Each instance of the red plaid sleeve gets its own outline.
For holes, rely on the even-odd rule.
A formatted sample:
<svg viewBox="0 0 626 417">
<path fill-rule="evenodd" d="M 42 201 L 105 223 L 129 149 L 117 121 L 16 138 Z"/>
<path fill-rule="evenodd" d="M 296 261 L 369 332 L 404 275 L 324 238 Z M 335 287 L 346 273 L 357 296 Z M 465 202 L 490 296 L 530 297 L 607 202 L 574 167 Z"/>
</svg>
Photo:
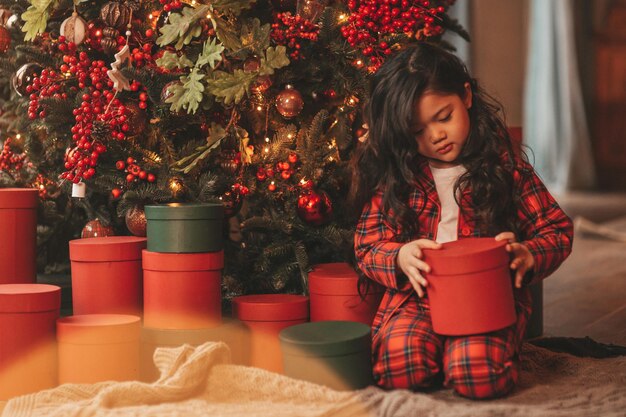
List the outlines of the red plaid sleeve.
<svg viewBox="0 0 626 417">
<path fill-rule="evenodd" d="M 396 231 L 385 221 L 381 210 L 382 200 L 382 193 L 378 192 L 365 207 L 356 228 L 355 239 L 355 253 L 358 265 L 362 272 L 368 277 L 387 287 L 399 290 L 396 272 L 396 261 L 398 252 L 404 243 L 392 241 L 396 235 Z"/>
<path fill-rule="evenodd" d="M 534 257 L 535 262 L 534 271 L 528 284 L 536 283 L 554 272 L 569 255 L 572 249 L 573 237 L 573 225 L 571 220 L 562 210 L 529 164 L 525 163 L 523 168 L 530 172 L 519 185 L 522 189 L 520 206 L 518 210 L 518 215 L 520 220 L 521 232 L 520 240 L 526 245 Z"/>
</svg>

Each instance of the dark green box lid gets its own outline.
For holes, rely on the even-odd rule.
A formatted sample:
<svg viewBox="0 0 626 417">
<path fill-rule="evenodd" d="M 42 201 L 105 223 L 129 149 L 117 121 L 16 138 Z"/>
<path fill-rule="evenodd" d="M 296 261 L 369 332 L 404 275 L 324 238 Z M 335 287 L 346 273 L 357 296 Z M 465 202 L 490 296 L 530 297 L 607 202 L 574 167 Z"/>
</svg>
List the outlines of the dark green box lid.
<svg viewBox="0 0 626 417">
<path fill-rule="evenodd" d="M 224 208 L 222 204 L 208 203 L 172 203 L 161 205 L 149 205 L 145 206 L 145 212 L 147 220 L 186 220 L 209 219 L 221 219 L 224 215 Z"/>
<path fill-rule="evenodd" d="M 369 350 L 371 327 L 362 323 L 349 321 L 320 321 L 300 324 L 288 327 L 282 330 L 279 335 L 284 353 L 302 356 L 339 356 Z"/>
</svg>

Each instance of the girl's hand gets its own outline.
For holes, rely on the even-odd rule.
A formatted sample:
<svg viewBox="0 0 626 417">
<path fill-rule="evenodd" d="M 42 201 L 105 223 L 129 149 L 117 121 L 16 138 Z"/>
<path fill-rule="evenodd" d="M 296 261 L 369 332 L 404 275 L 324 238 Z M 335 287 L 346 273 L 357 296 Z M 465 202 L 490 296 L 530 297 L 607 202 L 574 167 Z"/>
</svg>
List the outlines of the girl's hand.
<svg viewBox="0 0 626 417">
<path fill-rule="evenodd" d="M 440 249 L 442 245 L 431 240 L 425 239 L 419 239 L 408 243 L 401 247 L 397 256 L 397 261 L 398 265 L 408 278 L 411 284 L 420 298 L 424 296 L 424 289 L 428 284 L 427 280 L 423 277 L 421 271 L 428 273 L 430 269 L 429 265 L 422 260 L 423 255 L 422 248 L 435 249 Z"/>
<path fill-rule="evenodd" d="M 504 232 L 499 234 L 494 239 L 498 241 L 503 240 L 508 240 L 509 243 L 505 246 L 506 251 L 513 254 L 513 260 L 511 261 L 510 268 L 516 270 L 515 279 L 515 288 L 521 288 L 524 275 L 534 267 L 535 262 L 533 256 L 525 245 L 516 241 L 515 233 L 509 232 Z"/>
</svg>

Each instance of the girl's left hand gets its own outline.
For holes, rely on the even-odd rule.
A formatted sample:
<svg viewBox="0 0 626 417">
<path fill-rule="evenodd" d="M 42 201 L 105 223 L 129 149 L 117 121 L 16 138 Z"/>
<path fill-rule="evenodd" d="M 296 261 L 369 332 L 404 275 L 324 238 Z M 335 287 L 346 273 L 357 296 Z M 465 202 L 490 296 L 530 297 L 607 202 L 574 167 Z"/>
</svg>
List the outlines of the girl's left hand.
<svg viewBox="0 0 626 417">
<path fill-rule="evenodd" d="M 513 260 L 511 261 L 510 268 L 516 270 L 515 279 L 515 288 L 521 288 L 524 275 L 534 267 L 535 262 L 533 256 L 529 250 L 524 244 L 517 242 L 515 234 L 512 232 L 504 232 L 499 234 L 495 238 L 496 241 L 504 240 L 508 240 L 509 243 L 505 246 L 506 251 L 513 254 Z"/>
</svg>

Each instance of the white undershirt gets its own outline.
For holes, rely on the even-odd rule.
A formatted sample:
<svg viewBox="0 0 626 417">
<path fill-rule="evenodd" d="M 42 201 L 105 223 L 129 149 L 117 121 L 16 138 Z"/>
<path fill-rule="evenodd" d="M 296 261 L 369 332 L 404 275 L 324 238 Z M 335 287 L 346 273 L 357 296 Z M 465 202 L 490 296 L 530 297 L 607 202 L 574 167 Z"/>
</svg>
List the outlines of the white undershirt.
<svg viewBox="0 0 626 417">
<path fill-rule="evenodd" d="M 436 242 L 443 243 L 457 240 L 459 208 L 453 195 L 454 189 L 454 185 L 459 177 L 467 170 L 461 165 L 447 168 L 435 168 L 430 166 L 439 199 L 441 204 L 440 219 L 437 231 Z"/>
</svg>

